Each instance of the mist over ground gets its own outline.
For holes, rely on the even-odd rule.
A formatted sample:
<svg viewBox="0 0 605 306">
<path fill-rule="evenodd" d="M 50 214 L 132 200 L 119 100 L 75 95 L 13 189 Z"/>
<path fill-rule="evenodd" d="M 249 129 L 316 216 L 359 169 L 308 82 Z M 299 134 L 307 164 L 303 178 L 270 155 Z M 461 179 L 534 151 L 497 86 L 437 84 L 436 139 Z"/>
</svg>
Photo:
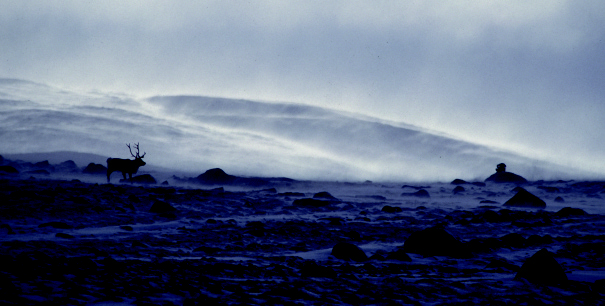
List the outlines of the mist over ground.
<svg viewBox="0 0 605 306">
<path fill-rule="evenodd" d="M 288 2 L 258 1 L 234 4 L 217 1 L 147 1 L 138 3 L 61 1 L 0 1 L 0 77 L 28 80 L 78 92 L 96 90 L 100 93 L 120 92 L 142 99 L 149 97 L 183 95 L 221 97 L 255 101 L 292 102 L 351 112 L 395 122 L 402 122 L 452 135 L 459 139 L 517 153 L 534 159 L 552 161 L 574 168 L 605 173 L 605 91 L 603 86 L 605 73 L 605 22 L 602 16 L 604 1 L 493 1 L 473 3 L 434 1 L 377 2 L 371 1 Z M 305 163 L 323 168 L 322 161 L 334 156 L 322 156 Z M 348 166 L 345 160 L 336 172 L 345 173 Z"/>
<path fill-rule="evenodd" d="M 3 78 L 0 82 L 0 132 L 3 141 L 0 145 L 0 154 L 55 152 L 60 151 L 90 153 L 108 157 L 131 158 L 126 143 L 138 142 L 148 165 L 195 173 L 201 173 L 210 168 L 221 168 L 228 173 L 237 175 L 287 177 L 299 179 L 359 181 L 450 181 L 456 178 L 481 181 L 494 172 L 495 165 L 504 161 L 510 170 L 531 180 L 548 179 L 595 178 L 600 174 L 559 165 L 556 160 L 536 160 L 511 151 L 503 151 L 471 143 L 404 123 L 391 122 L 357 114 L 313 106 L 289 103 L 275 103 L 196 96 L 159 96 L 141 99 L 101 93 L 76 93 L 37 83 Z"/>
</svg>

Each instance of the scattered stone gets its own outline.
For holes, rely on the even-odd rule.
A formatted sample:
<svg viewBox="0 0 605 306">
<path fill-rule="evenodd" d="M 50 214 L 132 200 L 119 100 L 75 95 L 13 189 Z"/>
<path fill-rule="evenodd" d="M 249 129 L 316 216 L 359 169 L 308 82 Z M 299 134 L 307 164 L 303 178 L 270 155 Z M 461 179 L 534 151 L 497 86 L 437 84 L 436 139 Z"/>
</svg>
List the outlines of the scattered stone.
<svg viewBox="0 0 605 306">
<path fill-rule="evenodd" d="M 323 199 L 334 200 L 338 201 L 338 199 L 330 194 L 330 193 L 323 191 L 325 192 L 321 192 L 314 194 L 313 198 L 318 198 Z"/>
<path fill-rule="evenodd" d="M 398 207 L 394 207 L 387 205 L 385 205 L 382 209 L 381 211 L 383 212 L 390 213 L 398 213 L 403 211 L 402 208 Z"/>
<path fill-rule="evenodd" d="M 463 192 L 466 191 L 464 187 L 460 186 L 456 186 L 453 190 L 452 193 L 454 194 L 458 194 Z"/>
<path fill-rule="evenodd" d="M 538 186 L 535 188 L 540 189 L 546 191 L 544 192 L 552 193 L 556 193 L 560 192 L 559 188 L 555 187 L 543 186 Z"/>
<path fill-rule="evenodd" d="M 552 285 L 559 285 L 567 282 L 568 278 L 560 264 L 556 260 L 551 252 L 546 249 L 542 249 L 533 255 L 524 263 L 515 277 L 516 280 L 525 279 L 530 282 L 535 284 Z"/>
<path fill-rule="evenodd" d="M 160 214 L 172 212 L 176 211 L 176 210 L 173 206 L 166 202 L 158 200 L 156 200 L 152 206 L 150 210 L 150 212 Z"/>
<path fill-rule="evenodd" d="M 142 174 L 144 175 L 139 175 L 132 178 L 132 181 L 129 180 L 131 179 L 120 179 L 120 183 L 124 183 L 129 182 L 140 184 L 147 184 L 145 185 L 152 184 L 157 184 L 157 182 L 155 178 L 149 174 Z"/>
<path fill-rule="evenodd" d="M 400 194 L 403 196 L 410 196 L 422 198 L 430 198 L 430 194 L 425 189 L 421 189 L 416 192 L 412 193 L 404 193 Z"/>
<path fill-rule="evenodd" d="M 56 229 L 73 229 L 73 226 L 70 225 L 63 222 L 57 221 L 51 221 L 53 222 L 49 222 L 43 223 L 38 226 L 39 228 L 48 227 L 52 227 Z"/>
<path fill-rule="evenodd" d="M 542 200 L 521 187 L 518 187 L 518 191 L 516 195 L 504 203 L 504 206 L 515 207 L 538 208 L 546 208 L 546 203 Z"/>
<path fill-rule="evenodd" d="M 92 175 L 102 174 L 106 175 L 107 173 L 107 168 L 104 166 L 100 164 L 91 163 L 85 167 L 82 172 L 86 174 L 94 174 Z"/>
<path fill-rule="evenodd" d="M 326 267 L 318 265 L 315 261 L 308 260 L 304 262 L 300 269 L 302 277 L 307 277 L 330 278 L 337 278 L 337 273 L 330 267 Z"/>
<path fill-rule="evenodd" d="M 454 179 L 451 183 L 451 184 L 456 185 L 468 184 L 469 183 L 461 179 Z"/>
<path fill-rule="evenodd" d="M 490 261 L 490 263 L 484 268 L 486 269 L 507 270 L 515 272 L 519 271 L 520 267 L 511 263 L 505 259 L 503 258 L 497 258 Z"/>
<path fill-rule="evenodd" d="M 218 168 L 208 170 L 194 179 L 201 184 L 209 185 L 230 184 L 234 182 L 238 178 L 235 176 L 226 174 L 222 169 Z"/>
<path fill-rule="evenodd" d="M 79 172 L 79 168 L 75 162 L 71 160 L 66 160 L 68 161 L 65 161 L 56 166 L 56 170 L 62 172 L 67 172 L 72 173 Z"/>
<path fill-rule="evenodd" d="M 587 215 L 587 213 L 583 210 L 579 208 L 565 207 L 556 212 L 555 215 L 556 216 L 561 217 L 578 216 Z"/>
<path fill-rule="evenodd" d="M 345 242 L 340 242 L 334 246 L 332 250 L 331 255 L 339 259 L 346 260 L 352 260 L 358 262 L 367 261 L 368 259 L 367 255 L 360 248 L 355 245 Z"/>
<path fill-rule="evenodd" d="M 7 165 L 5 166 L 0 166 L 0 175 L 14 175 L 19 174 L 19 171 L 15 168 L 13 166 Z"/>
<path fill-rule="evenodd" d="M 520 234 L 516 233 L 512 233 L 505 235 L 499 239 L 504 247 L 509 247 L 520 248 L 524 247 L 526 243 L 526 239 Z"/>
<path fill-rule="evenodd" d="M 511 172 L 506 172 L 505 168 L 507 166 L 502 163 L 497 165 L 496 172 L 485 180 L 486 182 L 503 183 L 507 183 L 524 184 L 528 182 L 525 178 Z"/>
<path fill-rule="evenodd" d="M 55 236 L 55 237 L 60 238 L 67 239 L 71 239 L 75 238 L 75 237 L 69 234 L 63 233 L 57 233 Z"/>
<path fill-rule="evenodd" d="M 405 241 L 402 250 L 407 253 L 419 254 L 425 256 L 446 256 L 460 258 L 468 257 L 468 254 L 461 242 L 459 241 L 452 235 L 442 228 L 436 227 L 431 227 L 426 229 L 412 233 Z"/>
<path fill-rule="evenodd" d="M 411 262 L 412 260 L 408 254 L 402 249 L 398 249 L 398 250 L 388 253 L 387 257 L 385 258 L 388 260 L 393 260 L 402 261 Z"/>
<path fill-rule="evenodd" d="M 293 205 L 295 206 L 302 207 L 309 207 L 316 208 L 323 207 L 327 206 L 331 204 L 331 201 L 314 199 L 315 198 L 305 198 L 301 199 L 298 199 L 293 201 Z"/>
<path fill-rule="evenodd" d="M 14 235 L 15 233 L 12 229 L 9 224 L 0 224 L 0 229 L 2 233 L 2 234 L 9 235 Z"/>
</svg>

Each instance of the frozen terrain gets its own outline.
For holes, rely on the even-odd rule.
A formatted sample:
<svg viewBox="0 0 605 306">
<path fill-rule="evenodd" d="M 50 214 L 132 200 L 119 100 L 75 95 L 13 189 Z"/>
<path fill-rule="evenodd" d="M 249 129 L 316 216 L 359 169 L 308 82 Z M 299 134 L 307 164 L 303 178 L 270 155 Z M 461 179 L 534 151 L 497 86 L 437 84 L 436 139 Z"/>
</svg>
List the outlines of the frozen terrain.
<svg viewBox="0 0 605 306">
<path fill-rule="evenodd" d="M 547 204 L 543 209 L 502 206 L 516 194 L 516 185 L 478 182 L 434 183 L 399 183 L 302 181 L 283 178 L 238 178 L 240 183 L 197 185 L 195 177 L 176 176 L 156 170 L 149 172 L 141 167 L 140 175 L 153 173 L 159 184 L 140 184 L 118 183 L 119 174 L 114 174 L 111 184 L 105 184 L 105 174 L 82 174 L 80 166 L 68 168 L 69 163 L 29 162 L 4 159 L 3 165 L 12 165 L 19 173 L 4 172 L 0 181 L 0 257 L 0 303 L 18 305 L 48 303 L 67 305 L 150 304 L 178 305 L 237 304 L 391 304 L 433 305 L 438 304 L 602 304 L 605 293 L 605 220 L 603 202 L 605 183 L 573 181 L 534 181 L 522 186 Z M 516 277 L 530 257 L 542 249 L 550 251 L 567 278 L 558 284 L 546 284 Z M 439 255 L 410 250 L 411 235 L 430 228 L 442 228 L 455 237 L 455 244 L 441 247 L 439 241 L 427 239 L 421 245 L 439 248 Z M 356 246 L 363 252 L 347 249 L 339 253 L 336 246 L 342 242 Z M 413 196 L 421 189 L 427 191 L 428 197 Z"/>
<path fill-rule="evenodd" d="M 262 102 L 193 96 L 172 96 L 137 99 L 126 96 L 103 93 L 81 93 L 69 92 L 40 84 L 17 80 L 0 79 L 0 154 L 7 155 L 20 153 L 59 152 L 66 151 L 97 154 L 106 157 L 130 158 L 125 143 L 139 142 L 143 151 L 147 152 L 146 161 L 153 166 L 198 173 L 207 169 L 219 167 L 230 173 L 241 175 L 284 176 L 299 179 L 355 181 L 450 181 L 455 178 L 473 180 L 487 177 L 497 163 L 504 162 L 530 180 L 549 179 L 592 178 L 597 177 L 587 170 L 573 169 L 545 161 L 538 161 L 510 151 L 499 150 L 455 139 L 446 135 L 397 122 L 388 122 L 355 114 L 296 104 Z"/>
</svg>

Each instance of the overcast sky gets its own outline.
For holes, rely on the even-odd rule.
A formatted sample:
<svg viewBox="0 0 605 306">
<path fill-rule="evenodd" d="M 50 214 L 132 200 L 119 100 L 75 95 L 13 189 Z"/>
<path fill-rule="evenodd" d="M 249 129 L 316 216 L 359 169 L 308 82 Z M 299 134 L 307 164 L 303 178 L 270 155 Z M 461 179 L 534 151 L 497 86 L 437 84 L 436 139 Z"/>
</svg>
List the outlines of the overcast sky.
<svg viewBox="0 0 605 306">
<path fill-rule="evenodd" d="M 141 97 L 162 94 L 190 94 L 304 103 L 351 111 L 416 125 L 451 134 L 464 139 L 510 149 L 526 155 L 605 172 L 605 1 L 316 1 L 0 1 L 0 77 L 25 79 L 70 89 L 121 92 Z"/>
</svg>

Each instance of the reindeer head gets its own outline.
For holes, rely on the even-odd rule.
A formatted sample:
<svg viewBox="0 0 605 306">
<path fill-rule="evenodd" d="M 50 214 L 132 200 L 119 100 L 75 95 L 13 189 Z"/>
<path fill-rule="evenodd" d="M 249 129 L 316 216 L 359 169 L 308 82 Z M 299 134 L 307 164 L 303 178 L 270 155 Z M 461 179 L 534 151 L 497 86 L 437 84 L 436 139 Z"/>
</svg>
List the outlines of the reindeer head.
<svg viewBox="0 0 605 306">
<path fill-rule="evenodd" d="M 146 153 L 144 152 L 142 156 L 139 155 L 139 143 L 138 143 L 134 145 L 136 152 L 136 154 L 133 154 L 132 151 L 130 144 L 126 144 L 129 149 L 131 154 L 135 159 L 134 161 L 137 163 L 137 166 L 143 166 L 147 164 L 141 159 L 145 156 Z"/>
</svg>

